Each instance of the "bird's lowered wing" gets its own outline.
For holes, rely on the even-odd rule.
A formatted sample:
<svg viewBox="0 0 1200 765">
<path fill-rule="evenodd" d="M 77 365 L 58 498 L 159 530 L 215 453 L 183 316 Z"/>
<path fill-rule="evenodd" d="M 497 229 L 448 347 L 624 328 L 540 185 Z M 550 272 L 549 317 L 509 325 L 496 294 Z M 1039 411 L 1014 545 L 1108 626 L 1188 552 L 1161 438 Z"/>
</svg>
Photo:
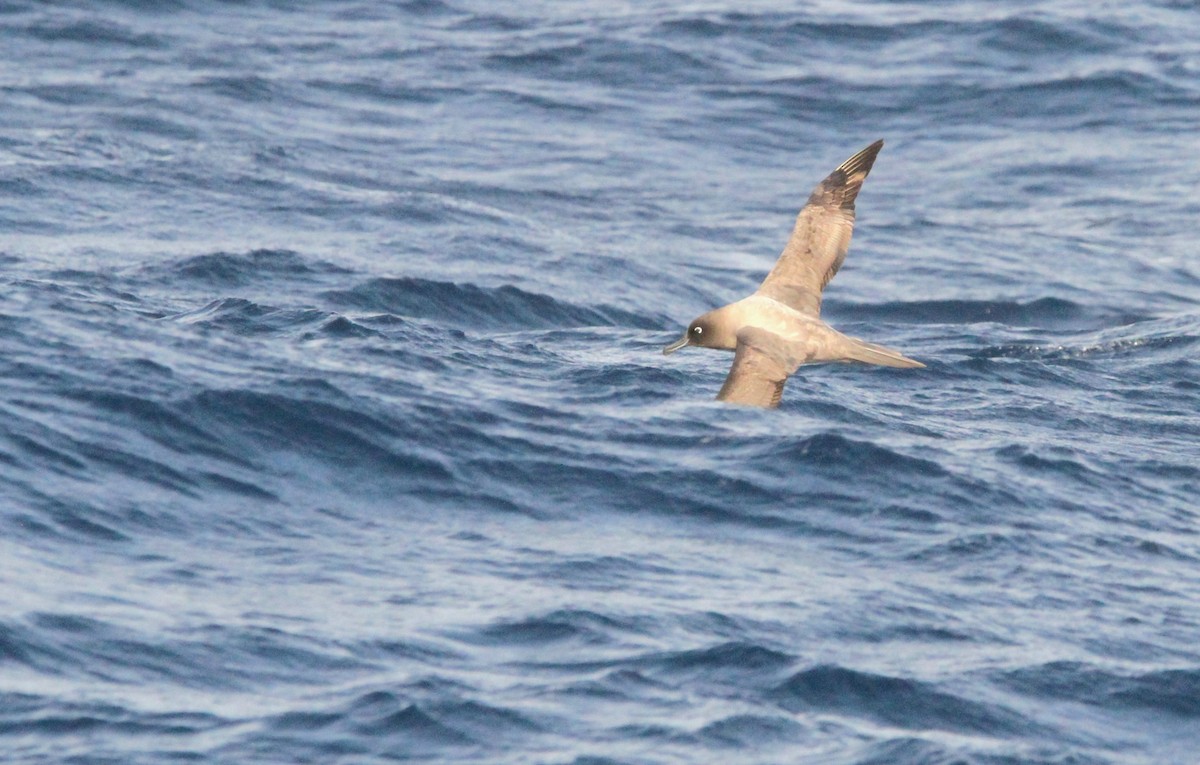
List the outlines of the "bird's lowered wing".
<svg viewBox="0 0 1200 765">
<path fill-rule="evenodd" d="M 797 356 L 795 347 L 775 333 L 756 327 L 747 327 L 738 332 L 735 356 L 729 373 L 716 399 L 731 403 L 772 408 L 779 406 L 785 382 L 803 360 Z"/>
</svg>

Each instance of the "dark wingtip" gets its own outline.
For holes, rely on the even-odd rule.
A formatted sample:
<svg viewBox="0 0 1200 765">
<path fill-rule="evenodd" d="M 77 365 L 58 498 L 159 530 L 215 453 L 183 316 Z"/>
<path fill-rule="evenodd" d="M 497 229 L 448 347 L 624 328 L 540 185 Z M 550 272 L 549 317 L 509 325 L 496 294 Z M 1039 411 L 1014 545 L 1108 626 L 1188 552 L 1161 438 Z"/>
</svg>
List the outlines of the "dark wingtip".
<svg viewBox="0 0 1200 765">
<path fill-rule="evenodd" d="M 810 199 L 810 203 L 826 204 L 853 212 L 855 200 L 865 179 L 869 173 L 879 152 L 885 143 L 881 139 L 871 144 L 845 161 L 824 180 L 817 188 Z"/>
<path fill-rule="evenodd" d="M 878 154 L 884 145 L 884 141 L 879 139 L 848 159 L 839 166 L 835 172 L 842 172 L 849 178 L 861 172 L 863 179 L 869 173 Z"/>
</svg>

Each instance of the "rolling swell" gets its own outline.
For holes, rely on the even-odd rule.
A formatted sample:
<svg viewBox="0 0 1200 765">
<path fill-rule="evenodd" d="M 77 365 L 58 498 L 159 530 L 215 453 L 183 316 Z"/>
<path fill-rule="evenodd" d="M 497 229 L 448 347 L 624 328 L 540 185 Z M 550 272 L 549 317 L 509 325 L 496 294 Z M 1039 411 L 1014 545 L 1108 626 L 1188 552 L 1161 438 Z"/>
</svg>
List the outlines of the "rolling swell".
<svg viewBox="0 0 1200 765">
<path fill-rule="evenodd" d="M 392 279 L 373 279 L 349 290 L 327 291 L 323 296 L 332 303 L 361 310 L 384 311 L 398 315 L 435 320 L 445 325 L 478 331 L 605 326 L 622 326 L 642 328 L 658 328 L 657 323 L 624 310 L 610 307 L 589 307 L 566 304 L 548 296 L 529 292 L 510 285 L 493 288 L 405 277 Z"/>
<path fill-rule="evenodd" d="M 773 690 L 773 694 L 779 704 L 790 711 L 812 709 L 841 714 L 860 715 L 884 724 L 913 730 L 936 729 L 992 735 L 1000 735 L 1030 728 L 1030 722 L 1013 712 L 996 706 L 973 702 L 938 690 L 925 683 L 862 672 L 834 666 L 817 666 L 797 673 Z"/>
<path fill-rule="evenodd" d="M 190 257 L 171 264 L 150 269 L 150 273 L 157 275 L 164 281 L 175 283 L 180 280 L 197 283 L 212 288 L 239 287 L 255 283 L 275 284 L 282 280 L 302 280 L 324 275 L 347 275 L 349 270 L 326 261 L 318 261 L 291 250 L 259 249 L 244 253 L 217 252 Z"/>
<path fill-rule="evenodd" d="M 185 712 L 158 713 L 106 703 L 62 703 L 49 697 L 32 694 L 0 694 L 4 712 L 0 712 L 0 733 L 10 740 L 7 756 L 34 760 L 47 744 L 56 744 L 79 758 L 87 758 L 99 742 L 127 742 L 172 749 L 170 742 L 181 742 L 221 730 L 229 723 L 219 716 Z"/>
<path fill-rule="evenodd" d="M 1200 718 L 1200 672 L 1196 668 L 1155 671 L 1130 676 L 1114 673 L 1084 664 L 1072 662 L 1052 662 L 1011 672 L 998 679 L 1005 685 L 1021 693 L 1038 696 L 1048 695 L 1077 703 L 1119 709 L 1169 714 L 1182 719 Z"/>
<path fill-rule="evenodd" d="M 267 733 L 259 746 L 264 753 L 283 753 L 290 757 L 381 756 L 392 758 L 473 756 L 486 746 L 504 750 L 519 744 L 545 729 L 534 720 L 515 711 L 470 700 L 431 700 L 429 691 L 453 687 L 453 683 L 428 680 L 423 688 L 413 688 L 411 693 L 400 694 L 387 690 L 366 691 L 344 706 L 326 710 L 289 712 L 264 721 Z M 297 732 L 311 733 L 303 743 L 297 741 Z"/>
<path fill-rule="evenodd" d="M 1128 313 L 1125 309 L 1112 310 L 1101 306 L 1087 306 L 1074 301 L 1050 297 L 1025 302 L 1013 301 L 973 301 L 959 300 L 894 302 L 870 305 L 843 306 L 831 300 L 827 311 L 832 318 L 842 316 L 857 321 L 883 321 L 900 323 L 967 324 L 992 322 L 1008 326 L 1061 330 L 1095 329 L 1100 327 L 1132 323 L 1150 318 L 1144 315 Z"/>
<path fill-rule="evenodd" d="M 226 427 L 232 433 L 240 432 L 244 423 L 255 423 L 250 432 L 253 453 L 261 450 L 296 451 L 321 455 L 336 466 L 370 470 L 380 469 L 408 477 L 438 480 L 449 478 L 449 471 L 437 460 L 410 453 L 400 445 L 411 439 L 412 431 L 402 423 L 362 414 L 356 410 L 332 403 L 274 393 L 239 390 L 225 391 L 205 391 L 180 405 L 180 411 L 218 431 Z"/>
</svg>

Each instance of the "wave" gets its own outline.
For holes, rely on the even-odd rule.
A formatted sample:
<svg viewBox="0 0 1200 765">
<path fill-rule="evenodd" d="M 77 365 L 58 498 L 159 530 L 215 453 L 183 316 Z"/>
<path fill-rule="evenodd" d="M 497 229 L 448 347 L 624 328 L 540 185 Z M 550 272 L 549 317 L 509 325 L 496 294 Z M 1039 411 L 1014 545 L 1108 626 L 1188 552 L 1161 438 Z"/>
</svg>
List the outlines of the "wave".
<svg viewBox="0 0 1200 765">
<path fill-rule="evenodd" d="M 1147 320 L 1147 315 L 1130 313 L 1127 309 L 1087 306 L 1064 298 L 1047 297 L 1028 301 L 982 300 L 952 300 L 898 301 L 874 304 L 845 304 L 835 299 L 827 302 L 825 310 L 831 319 L 844 315 L 846 320 L 903 323 L 967 324 L 992 323 L 1012 326 L 1057 329 L 1090 329 Z"/>
<path fill-rule="evenodd" d="M 465 18 L 460 18 L 453 23 L 453 29 L 467 31 L 478 31 L 506 33 L 523 31 L 532 27 L 535 23 L 532 19 L 501 15 L 497 13 L 487 12 L 476 12 Z"/>
<path fill-rule="evenodd" d="M 626 556 L 601 555 L 597 556 L 575 556 L 544 566 L 541 570 L 545 577 L 569 586 L 584 588 L 594 591 L 610 590 L 615 591 L 628 587 L 648 576 L 665 574 L 668 570 L 654 563 Z"/>
<path fill-rule="evenodd" d="M 737 714 L 708 723 L 697 732 L 697 737 L 703 741 L 726 747 L 756 750 L 766 744 L 796 744 L 810 734 L 810 729 L 790 717 L 761 714 Z"/>
<path fill-rule="evenodd" d="M 369 413 L 354 407 L 350 401 L 336 403 L 307 396 L 301 397 L 277 392 L 240 389 L 206 390 L 175 404 L 173 408 L 193 422 L 204 423 L 206 432 L 223 443 L 237 443 L 244 454 L 255 455 L 264 452 L 295 452 L 353 471 L 381 471 L 400 480 L 448 481 L 452 475 L 440 458 L 421 455 L 423 440 L 415 424 L 376 413 Z"/>
<path fill-rule="evenodd" d="M 192 712 L 151 713 L 114 703 L 69 701 L 27 693 L 0 692 L 0 736 L 12 736 L 18 740 L 7 739 L 5 746 L 7 755 L 19 757 L 22 745 L 17 741 L 41 738 L 58 741 L 77 735 L 88 737 L 93 741 L 106 734 L 122 737 L 181 737 L 204 734 L 228 726 L 228 721 L 216 715 Z"/>
<path fill-rule="evenodd" d="M 28 86 L 21 90 L 26 93 L 49 104 L 65 106 L 102 106 L 111 104 L 115 94 L 105 86 L 95 84 L 63 83 Z M 119 182 L 119 176 L 99 169 L 89 171 L 77 168 L 54 167 L 49 171 L 52 175 L 70 180 L 95 180 L 111 182 Z M 53 193 L 51 189 L 46 188 L 43 176 L 34 181 L 29 181 L 40 196 Z M 37 221 L 28 221 L 27 226 L 36 229 Z"/>
<path fill-rule="evenodd" d="M 825 76 L 788 76 L 759 81 L 718 82 L 705 85 L 704 92 L 732 118 L 744 111 L 766 112 L 785 118 L 802 117 L 820 126 L 836 118 L 842 122 L 865 123 L 887 118 L 902 123 L 916 114 L 948 124 L 975 124 L 982 113 L 1005 113 L 1008 125 L 1054 126 L 1063 129 L 1121 126 L 1128 118 L 1122 111 L 1151 104 L 1187 108 L 1200 104 L 1200 92 L 1181 78 L 1155 72 L 1116 68 L 1079 75 L 1020 80 L 1016 78 L 940 81 L 935 78 L 915 84 Z M 1122 106 L 1124 110 L 1100 109 L 1098 104 Z"/>
<path fill-rule="evenodd" d="M 135 32 L 122 25 L 107 21 L 83 20 L 56 24 L 36 24 L 26 28 L 25 32 L 31 36 L 43 41 L 55 43 L 60 42 L 76 43 L 91 46 L 114 46 L 141 49 L 160 49 L 168 47 L 165 38 L 156 35 Z"/>
<path fill-rule="evenodd" d="M 784 708 L 793 712 L 810 711 L 866 718 L 884 724 L 917 731 L 938 730 L 999 736 L 1027 735 L 1038 727 L 1017 713 L 997 705 L 980 702 L 946 693 L 924 682 L 859 671 L 832 665 L 820 665 L 798 672 L 774 689 L 772 696 Z"/>
<path fill-rule="evenodd" d="M 218 252 L 203 254 L 144 268 L 142 274 L 163 282 L 176 284 L 180 281 L 211 287 L 229 288 L 266 283 L 277 285 L 281 282 L 311 281 L 323 276 L 347 276 L 350 271 L 327 261 L 317 260 L 288 249 L 257 249 L 242 253 Z"/>
<path fill-rule="evenodd" d="M 593 37 L 564 43 L 561 39 L 535 40 L 532 45 L 524 44 L 517 50 L 489 55 L 486 60 L 488 65 L 516 74 L 539 78 L 619 86 L 645 87 L 648 82 L 662 81 L 677 85 L 681 82 L 700 84 L 712 81 L 719 71 L 713 60 L 697 55 L 686 49 L 677 49 L 659 42 L 635 39 L 620 40 L 609 37 Z"/>
<path fill-rule="evenodd" d="M 470 95 L 472 91 L 451 85 L 417 85 L 409 83 L 397 83 L 390 79 L 370 78 L 372 79 L 338 80 L 313 79 L 305 82 L 308 87 L 334 94 L 348 97 L 347 101 L 358 102 L 361 109 L 361 99 L 367 99 L 394 107 L 400 103 L 419 104 L 437 104 L 453 98 Z"/>
<path fill-rule="evenodd" d="M 164 139 L 193 142 L 201 140 L 200 131 L 175 120 L 160 116 L 154 116 L 146 114 L 118 114 L 110 117 L 110 121 L 113 126 L 123 133 L 133 132 Z"/>
<path fill-rule="evenodd" d="M 192 83 L 192 88 L 239 101 L 256 104 L 267 103 L 277 99 L 285 100 L 286 87 L 278 80 L 266 78 L 258 75 L 248 74 L 244 75 L 214 75 L 201 77 Z"/>
<path fill-rule="evenodd" d="M 1058 661 L 1012 671 L 997 678 L 999 683 L 1022 694 L 1035 697 L 1061 699 L 1087 705 L 1109 708 L 1125 713 L 1138 710 L 1169 714 L 1184 719 L 1200 719 L 1200 668 L 1156 670 L 1139 674 L 1123 675 L 1078 662 Z"/>
<path fill-rule="evenodd" d="M 1024 53 L 1039 51 L 1060 52 L 1067 49 L 1077 52 L 1107 52 L 1117 45 L 1130 30 L 1120 25 L 1097 19 L 1080 20 L 1037 18 L 1014 16 L 976 20 L 958 20 L 943 18 L 867 21 L 831 21 L 797 20 L 794 13 L 762 12 L 734 12 L 675 18 L 660 23 L 659 28 L 669 34 L 704 37 L 733 36 L 782 43 L 806 42 L 837 45 L 848 42 L 885 43 L 954 35 L 988 38 L 1000 50 L 1019 50 Z"/>
<path fill-rule="evenodd" d="M 1049 341 L 1037 338 L 1023 342 L 986 345 L 972 351 L 969 356 L 976 359 L 1007 358 L 1039 359 L 1049 361 L 1089 360 L 1121 355 L 1139 355 L 1160 368 L 1165 364 L 1189 358 L 1192 346 L 1200 341 L 1200 316 L 1186 314 L 1162 319 L 1147 319 L 1140 317 L 1130 317 L 1133 321 L 1104 329 L 1087 331 L 1074 330 L 1067 336 L 1061 336 Z"/>
<path fill-rule="evenodd" d="M 349 656 L 337 644 L 272 628 L 213 625 L 203 626 L 190 638 L 184 639 L 122 627 L 96 618 L 67 613 L 34 612 L 21 624 L 0 624 L 0 644 L 10 658 L 27 667 L 51 675 L 85 680 L 91 678 L 135 685 L 165 683 L 193 689 L 224 691 L 250 690 L 265 683 L 305 685 L 307 675 L 295 672 L 298 666 L 321 675 L 355 676 L 374 668 L 375 664 Z"/>
<path fill-rule="evenodd" d="M 794 14 L 738 12 L 720 14 L 707 14 L 703 16 L 671 19 L 660 23 L 659 28 L 669 36 L 710 39 L 735 37 L 750 42 L 783 46 L 808 45 L 829 46 L 858 43 L 887 43 L 911 38 L 935 35 L 953 28 L 953 23 L 935 20 L 900 23 L 879 23 L 831 22 L 796 20 Z"/>
<path fill-rule="evenodd" d="M 398 7 L 405 13 L 420 17 L 437 16 L 456 15 L 456 9 L 442 0 L 400 0 Z"/>
<path fill-rule="evenodd" d="M 864 465 L 870 465 L 873 471 L 885 470 L 895 474 L 905 474 L 930 478 L 940 478 L 948 475 L 947 471 L 937 462 L 923 458 L 910 456 L 874 443 L 852 439 L 836 433 L 819 433 L 788 444 L 773 444 L 764 454 L 770 456 L 774 462 L 791 465 L 807 464 L 824 468 L 841 467 L 847 468 L 857 474 Z"/>
<path fill-rule="evenodd" d="M 336 754 L 387 754 L 388 759 L 460 754 L 486 746 L 492 753 L 547 730 L 536 718 L 507 708 L 458 697 L 467 689 L 460 684 L 434 677 L 413 685 L 365 691 L 347 702 L 332 708 L 289 711 L 264 720 L 265 736 L 256 737 L 251 746 L 269 745 L 273 751 L 304 759 L 316 754 L 327 757 Z"/>
<path fill-rule="evenodd" d="M 795 664 L 796 657 L 761 645 L 745 642 L 731 642 L 700 649 L 672 652 L 639 661 L 641 669 L 657 679 L 675 682 L 695 680 L 707 685 L 734 685 L 754 688 L 761 686 Z"/>
<path fill-rule="evenodd" d="M 660 328 L 659 323 L 635 313 L 607 306 L 594 307 L 573 305 L 542 294 L 529 292 L 510 285 L 492 288 L 409 277 L 371 279 L 348 290 L 329 290 L 321 296 L 335 305 L 361 310 L 382 311 L 404 317 L 416 317 L 433 320 L 449 326 L 481 332 L 509 329 L 553 329 L 574 327 L 619 326 L 652 329 Z"/>
<path fill-rule="evenodd" d="M 384 689 L 362 693 L 351 701 L 331 709 L 295 710 L 256 719 L 239 719 L 198 712 L 156 713 L 108 702 L 71 702 L 23 693 L 0 693 L 0 735 L 6 736 L 6 753 L 19 757 L 27 746 L 30 754 L 47 754 L 46 745 L 30 743 L 49 739 L 57 752 L 74 749 L 77 741 L 86 740 L 88 757 L 92 759 L 115 741 L 126 755 L 137 746 L 153 746 L 160 755 L 165 742 L 170 742 L 170 758 L 194 760 L 252 760 L 325 761 L 370 755 L 387 759 L 457 755 L 480 751 L 485 745 L 492 754 L 545 730 L 544 726 L 515 711 L 470 700 L 426 700 L 411 698 Z M 248 722 L 255 732 L 245 733 Z"/>
<path fill-rule="evenodd" d="M 355 338 L 386 337 L 385 333 L 340 315 L 312 308 L 281 309 L 263 305 L 241 298 L 223 298 L 199 308 L 163 317 L 167 320 L 230 331 L 240 335 L 279 334 L 295 335 L 299 340 L 311 340 L 323 337 L 338 338 Z"/>
<path fill-rule="evenodd" d="M 461 503 L 481 501 L 469 487 L 451 491 L 453 473 L 446 455 L 426 435 L 444 429 L 421 414 L 404 416 L 345 394 L 327 382 L 296 379 L 265 390 L 209 388 L 191 392 L 109 390 L 95 381 L 66 383 L 57 393 L 63 412 L 52 426 L 19 410 L 9 414 L 0 442 L 0 459 L 16 472 L 7 482 L 22 510 L 11 515 L 14 533 L 45 539 L 121 542 L 146 534 L 188 534 L 195 524 L 219 520 L 210 515 L 190 516 L 178 514 L 176 501 L 206 498 L 227 507 L 260 507 L 294 494 L 309 478 L 351 489 L 368 484 L 381 492 L 450 493 Z M 55 476 L 53 484 L 25 479 L 30 469 L 34 475 Z M 297 457 L 303 466 L 299 482 L 293 474 Z M 367 484 L 360 480 L 367 473 L 376 477 Z"/>
<path fill-rule="evenodd" d="M 997 18 L 952 18 L 932 8 L 902 18 L 881 16 L 868 20 L 837 20 L 797 19 L 794 13 L 754 12 L 707 13 L 676 17 L 660 22 L 656 28 L 665 37 L 695 44 L 706 44 L 720 38 L 728 45 L 739 43 L 768 45 L 778 49 L 834 50 L 856 46 L 876 46 L 935 40 L 952 47 L 968 46 L 979 55 L 991 55 L 1008 59 L 1019 55 L 1023 61 L 1039 55 L 1060 59 L 1064 57 L 1111 53 L 1145 34 L 1140 27 L 1124 24 L 1112 17 L 1069 18 L 1013 14 Z"/>
<path fill-rule="evenodd" d="M 471 643 L 501 645 L 541 645 L 566 641 L 595 644 L 611 642 L 611 633 L 630 630 L 634 626 L 596 612 L 581 610 L 559 610 L 545 615 L 512 622 L 505 621 L 490 625 L 471 633 L 461 633 L 458 637 Z"/>
</svg>

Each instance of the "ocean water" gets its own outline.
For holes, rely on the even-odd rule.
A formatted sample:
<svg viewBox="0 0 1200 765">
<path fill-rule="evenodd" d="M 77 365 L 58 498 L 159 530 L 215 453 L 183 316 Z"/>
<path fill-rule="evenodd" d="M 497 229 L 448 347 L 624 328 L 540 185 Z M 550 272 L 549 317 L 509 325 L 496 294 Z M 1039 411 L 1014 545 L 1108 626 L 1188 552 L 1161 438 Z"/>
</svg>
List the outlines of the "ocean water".
<svg viewBox="0 0 1200 765">
<path fill-rule="evenodd" d="M 1200 763 L 1200 16 L 1192 2 L 502 2 L 447 0 L 396 2 L 2 2 L 0 16 L 0 761 L 11 763 L 788 763 L 846 765 Z M 750 293 L 773 263 L 810 188 L 841 161 L 878 137 L 887 142 L 858 201 L 858 226 L 846 265 L 826 293 L 825 315 L 838 329 L 901 349 L 929 366 L 916 371 L 834 365 L 802 368 L 773 412 L 713 402 L 731 357 L 710 351 L 659 352 L 698 313 Z"/>
</svg>

